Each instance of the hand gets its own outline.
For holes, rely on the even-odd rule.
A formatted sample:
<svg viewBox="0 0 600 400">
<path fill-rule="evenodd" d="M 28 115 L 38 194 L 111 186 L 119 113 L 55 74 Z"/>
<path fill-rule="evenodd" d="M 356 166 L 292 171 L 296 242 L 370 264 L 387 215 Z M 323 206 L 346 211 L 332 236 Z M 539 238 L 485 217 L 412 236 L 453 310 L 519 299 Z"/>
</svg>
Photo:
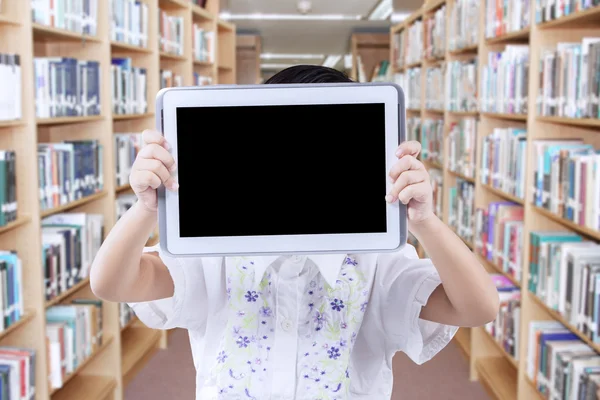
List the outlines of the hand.
<svg viewBox="0 0 600 400">
<path fill-rule="evenodd" d="M 144 145 L 138 154 L 132 168 L 129 180 L 131 186 L 138 198 L 141 204 L 149 211 L 156 211 L 158 206 L 157 195 L 156 189 L 163 183 L 167 189 L 175 191 L 178 187 L 178 183 L 174 180 L 171 174 L 176 168 L 174 159 L 168 151 L 169 146 L 164 137 L 158 132 L 150 130 L 145 130 L 142 135 Z"/>
<path fill-rule="evenodd" d="M 386 197 L 386 201 L 392 203 L 398 200 L 407 206 L 409 223 L 413 224 L 417 224 L 426 220 L 434 215 L 433 210 L 433 192 L 430 180 L 429 175 L 424 166 L 417 158 L 421 148 L 421 143 L 414 141 L 405 141 L 397 149 L 396 155 L 399 159 L 392 167 L 389 173 L 390 179 L 393 184 L 392 190 Z"/>
</svg>

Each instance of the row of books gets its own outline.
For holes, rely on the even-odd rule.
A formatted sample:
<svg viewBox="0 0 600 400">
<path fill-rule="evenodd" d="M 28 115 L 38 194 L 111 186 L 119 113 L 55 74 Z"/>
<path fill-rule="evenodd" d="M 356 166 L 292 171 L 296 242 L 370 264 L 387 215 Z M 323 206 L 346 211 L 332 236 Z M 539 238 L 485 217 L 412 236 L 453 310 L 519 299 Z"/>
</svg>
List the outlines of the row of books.
<svg viewBox="0 0 600 400">
<path fill-rule="evenodd" d="M 193 78 L 194 80 L 194 85 L 197 86 L 202 86 L 211 85 L 213 82 L 213 77 L 204 75 L 194 72 Z"/>
<path fill-rule="evenodd" d="M 454 112 L 472 112 L 477 111 L 477 63 L 475 59 L 463 61 L 454 61 L 448 62 L 446 67 L 445 88 L 446 104 L 444 109 Z"/>
<path fill-rule="evenodd" d="M 440 118 L 435 119 L 431 118 L 427 118 L 422 121 L 421 129 L 422 159 L 431 162 L 437 163 L 443 166 L 444 160 L 444 120 Z"/>
<path fill-rule="evenodd" d="M 148 37 L 149 15 L 148 6 L 145 2 L 137 0 L 109 0 L 109 12 L 111 24 L 111 28 L 110 32 L 112 41 L 124 43 L 144 48 L 148 47 Z"/>
<path fill-rule="evenodd" d="M 580 139 L 565 139 L 563 140 L 536 140 L 532 142 L 532 164 L 534 169 L 533 186 L 533 204 L 546 209 L 562 217 L 579 225 L 588 227 L 595 230 L 600 230 L 600 155 L 592 145 L 586 144 Z"/>
<path fill-rule="evenodd" d="M 449 36 L 447 45 L 450 51 L 457 51 L 474 46 L 478 45 L 479 39 L 479 15 L 480 0 L 457 0 L 451 3 L 450 10 Z"/>
<path fill-rule="evenodd" d="M 83 116 L 100 115 L 100 76 L 101 75 L 99 62 L 79 60 L 72 58 L 50 57 L 35 57 L 34 62 L 34 72 L 36 107 L 36 117 L 41 118 Z"/>
<path fill-rule="evenodd" d="M 449 206 L 448 225 L 454 229 L 458 236 L 469 242 L 473 241 L 475 210 L 475 185 L 457 177 L 455 186 L 449 188 Z"/>
<path fill-rule="evenodd" d="M 522 30 L 529 27 L 531 15 L 531 0 L 513 0 L 504 2 L 500 2 L 496 0 L 486 0 L 485 17 L 485 37 L 488 39 L 498 37 L 513 32 Z"/>
<path fill-rule="evenodd" d="M 215 31 L 209 31 L 201 27 L 197 24 L 193 24 L 192 36 L 193 48 L 193 54 L 196 61 L 213 63 L 215 60 Z"/>
<path fill-rule="evenodd" d="M 9 347 L 0 347 L 0 399 L 5 400 L 10 400 L 14 399 L 23 400 L 34 400 L 36 392 L 35 376 L 37 355 L 35 350 L 29 348 Z"/>
<path fill-rule="evenodd" d="M 45 299 L 49 301 L 65 292 L 83 280 L 89 277 L 89 273 L 93 260 L 102 244 L 104 233 L 104 218 L 102 214 L 71 213 L 60 213 L 42 219 L 42 266 L 44 274 Z"/>
<path fill-rule="evenodd" d="M 597 374 L 600 369 L 600 356 L 590 347 L 558 321 L 531 321 L 528 330 L 528 344 L 526 357 L 527 376 L 544 398 L 549 399 L 596 399 L 596 391 L 600 381 Z"/>
<path fill-rule="evenodd" d="M 537 97 L 537 114 L 541 116 L 553 116 L 573 118 L 600 118 L 599 100 L 600 96 L 600 78 L 598 74 L 600 67 L 600 37 L 586 37 L 580 42 L 564 42 L 558 43 L 555 49 L 547 49 L 542 52 L 540 63 L 540 85 Z"/>
<path fill-rule="evenodd" d="M 446 6 L 443 5 L 435 11 L 433 15 L 425 19 L 425 59 L 437 59 L 445 56 L 446 46 Z"/>
<path fill-rule="evenodd" d="M 443 189 L 443 171 L 438 169 L 429 169 L 430 181 L 432 185 L 433 197 L 433 208 L 435 215 L 442 219 L 443 217 L 443 198 L 444 194 Z"/>
<path fill-rule="evenodd" d="M 72 300 L 70 304 L 65 304 L 51 307 L 46 310 L 46 334 L 49 357 L 48 362 L 50 389 L 58 389 L 62 387 L 66 379 L 70 375 L 94 353 L 103 343 L 103 316 L 101 300 L 80 298 Z"/>
<path fill-rule="evenodd" d="M 407 39 L 406 30 L 402 30 L 401 32 L 395 33 L 392 45 L 393 51 L 393 59 L 397 68 L 404 68 L 405 64 L 406 52 L 406 41 Z"/>
<path fill-rule="evenodd" d="M 148 109 L 147 98 L 147 72 L 146 68 L 133 67 L 132 58 L 112 58 L 111 72 L 113 109 L 113 114 L 141 114 L 146 113 Z"/>
<path fill-rule="evenodd" d="M 573 13 L 583 11 L 600 5 L 599 0 L 535 0 L 536 4 L 535 13 L 535 21 L 537 24 L 550 21 L 563 17 L 573 14 Z"/>
<path fill-rule="evenodd" d="M 115 161 L 116 173 L 115 175 L 117 187 L 127 184 L 129 181 L 129 176 L 131 172 L 131 168 L 137 156 L 143 145 L 142 139 L 142 135 L 138 133 L 117 133 L 114 135 L 115 147 Z"/>
<path fill-rule="evenodd" d="M 431 110 L 443 111 L 445 100 L 444 91 L 440 89 L 444 88 L 445 67 L 443 63 L 440 67 L 430 67 L 425 70 L 425 108 Z"/>
<path fill-rule="evenodd" d="M 420 20 L 418 20 L 408 27 L 407 32 L 405 56 L 406 56 L 405 65 L 409 65 L 414 64 L 421 62 L 423 55 L 424 44 L 423 31 L 423 22 Z"/>
<path fill-rule="evenodd" d="M 183 76 L 178 74 L 171 70 L 160 70 L 160 89 L 171 87 L 179 87 L 183 86 Z"/>
<path fill-rule="evenodd" d="M 394 75 L 394 80 L 403 90 L 407 109 L 412 110 L 421 110 L 421 70 L 420 66 L 415 68 L 410 68 L 402 73 L 398 73 Z"/>
<path fill-rule="evenodd" d="M 488 185 L 505 193 L 512 195 L 521 199 L 525 199 L 525 179 L 527 148 L 527 133 L 525 129 L 519 128 L 495 128 L 492 133 L 483 137 L 482 146 L 480 175 L 482 183 Z"/>
<path fill-rule="evenodd" d="M 489 323 L 484 326 L 485 331 L 515 360 L 519 360 L 519 346 L 521 303 L 521 296 L 520 289 L 513 284 L 509 279 L 502 275 L 498 274 L 490 274 L 498 291 L 500 305 L 498 314 L 495 320 Z"/>
<path fill-rule="evenodd" d="M 159 51 L 176 55 L 183 56 L 184 54 L 184 22 L 183 17 L 174 16 L 169 14 L 163 10 L 159 8 Z"/>
<path fill-rule="evenodd" d="M 489 52 L 487 64 L 482 67 L 480 91 L 480 111 L 494 113 L 519 114 L 527 114 L 529 63 L 529 45 L 509 45 L 501 52 Z"/>
<path fill-rule="evenodd" d="M 477 136 L 477 120 L 472 118 L 464 118 L 457 122 L 453 122 L 450 126 L 448 137 L 448 157 L 447 166 L 449 170 L 460 174 L 466 177 L 471 178 L 475 178 Z"/>
<path fill-rule="evenodd" d="M 0 53 L 0 85 L 3 91 L 3 96 L 0 96 L 0 121 L 14 120 L 18 120 L 22 118 L 22 94 L 21 65 L 20 56 L 16 54 L 4 54 Z"/>
<path fill-rule="evenodd" d="M 52 27 L 91 36 L 96 36 L 98 23 L 98 0 L 30 0 L 32 8 L 32 22 Z"/>
<path fill-rule="evenodd" d="M 522 278 L 522 273 L 524 237 L 524 208 L 520 205 L 506 201 L 490 202 L 486 208 L 476 208 L 475 213 L 475 238 L 474 242 L 475 252 L 509 276 L 520 282 Z"/>
<path fill-rule="evenodd" d="M 16 220 L 18 215 L 18 211 L 16 174 L 16 153 L 12 150 L 0 150 L 0 226 L 4 226 Z"/>
<path fill-rule="evenodd" d="M 18 255 L 15 251 L 0 250 L 0 257 L 0 332 L 5 330 L 17 322 L 22 318 L 24 312 L 23 303 L 24 298 L 23 293 L 23 269 L 22 262 Z"/>
<path fill-rule="evenodd" d="M 411 117 L 407 119 L 406 123 L 407 141 L 416 141 L 421 142 L 421 119 L 418 117 Z"/>
<path fill-rule="evenodd" d="M 566 321 L 595 343 L 600 343 L 600 339 L 598 335 L 600 324 L 600 244 L 585 240 L 580 236 L 572 232 L 552 231 L 535 231 L 530 234 L 530 242 L 529 274 L 528 287 L 531 292 L 540 299 L 551 309 L 556 311 L 563 316 Z"/>
<path fill-rule="evenodd" d="M 98 192 L 103 189 L 103 147 L 97 140 L 75 141 L 57 143 L 38 143 L 38 167 L 40 198 L 40 208 L 45 210 L 61 206 Z"/>
</svg>

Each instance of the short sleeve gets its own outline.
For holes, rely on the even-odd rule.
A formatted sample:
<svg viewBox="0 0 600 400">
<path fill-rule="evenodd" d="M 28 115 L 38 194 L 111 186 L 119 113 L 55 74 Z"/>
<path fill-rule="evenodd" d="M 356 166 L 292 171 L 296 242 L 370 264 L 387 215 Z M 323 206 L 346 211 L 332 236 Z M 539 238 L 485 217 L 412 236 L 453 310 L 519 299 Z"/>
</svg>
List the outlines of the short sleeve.
<svg viewBox="0 0 600 400">
<path fill-rule="evenodd" d="M 423 364 L 431 359 L 449 343 L 457 331 L 458 327 L 423 320 L 419 318 L 420 312 L 432 293 L 442 282 L 431 260 L 427 259 L 419 259 L 415 250 L 411 245 L 406 245 L 399 252 L 378 256 L 376 282 L 380 307 L 382 325 L 390 350 L 405 352 L 416 364 Z"/>
<path fill-rule="evenodd" d="M 206 303 L 206 289 L 201 262 L 191 268 L 186 268 L 181 261 L 162 252 L 158 244 L 151 247 L 144 248 L 144 253 L 157 252 L 162 261 L 168 269 L 174 284 L 174 293 L 172 297 L 148 302 L 128 303 L 138 318 L 147 326 L 154 329 L 171 329 L 175 328 L 198 329 L 204 324 L 206 317 L 205 307 Z"/>
</svg>

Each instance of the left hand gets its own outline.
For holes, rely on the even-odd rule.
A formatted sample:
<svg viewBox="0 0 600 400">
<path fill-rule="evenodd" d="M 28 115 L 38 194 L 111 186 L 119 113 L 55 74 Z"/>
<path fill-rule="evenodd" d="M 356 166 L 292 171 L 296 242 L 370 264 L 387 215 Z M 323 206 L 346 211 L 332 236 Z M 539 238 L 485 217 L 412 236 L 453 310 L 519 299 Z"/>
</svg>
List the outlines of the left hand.
<svg viewBox="0 0 600 400">
<path fill-rule="evenodd" d="M 386 197 L 386 201 L 392 203 L 396 201 L 400 201 L 407 206 L 408 216 L 409 223 L 414 224 L 420 223 L 434 216 L 433 209 L 433 191 L 429 175 L 423 164 L 416 158 L 421 150 L 421 144 L 416 141 L 406 141 L 399 146 L 396 153 L 398 160 L 392 167 L 389 173 L 390 178 L 393 185 L 391 190 Z"/>
</svg>

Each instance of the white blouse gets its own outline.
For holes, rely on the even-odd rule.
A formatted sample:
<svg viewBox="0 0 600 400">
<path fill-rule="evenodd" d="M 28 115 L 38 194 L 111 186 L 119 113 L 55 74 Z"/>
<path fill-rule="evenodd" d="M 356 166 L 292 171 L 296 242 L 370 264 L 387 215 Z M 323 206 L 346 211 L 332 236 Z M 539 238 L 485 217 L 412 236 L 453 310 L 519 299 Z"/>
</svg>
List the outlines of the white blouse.
<svg viewBox="0 0 600 400">
<path fill-rule="evenodd" d="M 380 254 L 251 257 L 173 258 L 160 252 L 159 246 L 147 248 L 146 252 L 158 252 L 173 278 L 175 290 L 173 297 L 156 301 L 130 304 L 141 321 L 151 328 L 160 329 L 183 328 L 188 329 L 196 372 L 196 400 L 218 399 L 379 400 L 390 398 L 393 384 L 392 357 L 398 351 L 405 352 L 417 365 L 426 362 L 446 346 L 458 328 L 418 319 L 421 309 L 435 288 L 441 283 L 438 273 L 430 260 L 420 260 L 412 246 L 407 245 L 397 252 Z"/>
</svg>

